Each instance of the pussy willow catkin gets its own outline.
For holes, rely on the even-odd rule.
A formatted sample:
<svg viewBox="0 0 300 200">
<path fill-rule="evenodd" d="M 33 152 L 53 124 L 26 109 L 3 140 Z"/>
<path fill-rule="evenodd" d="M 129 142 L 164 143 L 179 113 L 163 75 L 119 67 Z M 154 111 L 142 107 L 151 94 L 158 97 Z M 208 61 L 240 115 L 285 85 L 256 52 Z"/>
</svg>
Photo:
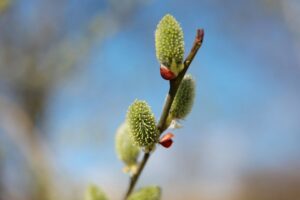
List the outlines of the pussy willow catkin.
<svg viewBox="0 0 300 200">
<path fill-rule="evenodd" d="M 131 104 L 128 109 L 127 116 L 127 121 L 129 129 L 129 132 L 132 138 L 133 142 L 137 145 L 141 147 L 149 147 L 153 145 L 158 142 L 159 133 L 156 126 L 156 123 L 154 115 L 151 110 L 148 104 L 144 101 L 139 100 L 135 100 L 134 103 Z"/>
<path fill-rule="evenodd" d="M 155 38 L 156 56 L 160 63 L 172 71 L 176 76 L 183 69 L 184 49 L 184 42 L 183 33 L 182 29 L 180 25 L 172 15 L 166 14 L 161 20 L 157 26 L 155 33 Z"/>
</svg>

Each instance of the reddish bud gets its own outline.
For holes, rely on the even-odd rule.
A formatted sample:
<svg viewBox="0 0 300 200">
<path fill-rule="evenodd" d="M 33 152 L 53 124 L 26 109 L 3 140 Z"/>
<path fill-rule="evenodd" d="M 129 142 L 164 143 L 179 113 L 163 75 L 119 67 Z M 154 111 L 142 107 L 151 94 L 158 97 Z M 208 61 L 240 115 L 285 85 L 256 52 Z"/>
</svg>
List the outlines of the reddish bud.
<svg viewBox="0 0 300 200">
<path fill-rule="evenodd" d="M 177 77 L 176 76 L 170 69 L 169 70 L 166 66 L 162 65 L 160 67 L 160 73 L 163 79 L 164 78 L 166 80 L 171 80 Z"/>
<path fill-rule="evenodd" d="M 201 46 L 202 42 L 203 42 L 204 34 L 204 29 L 198 29 L 197 31 L 196 40 L 195 38 L 195 43 Z"/>
<path fill-rule="evenodd" d="M 168 133 L 166 134 L 160 139 L 159 144 L 160 144 L 164 147 L 167 148 L 171 147 L 172 143 L 173 145 L 173 140 L 171 139 L 175 136 L 171 133 Z"/>
</svg>

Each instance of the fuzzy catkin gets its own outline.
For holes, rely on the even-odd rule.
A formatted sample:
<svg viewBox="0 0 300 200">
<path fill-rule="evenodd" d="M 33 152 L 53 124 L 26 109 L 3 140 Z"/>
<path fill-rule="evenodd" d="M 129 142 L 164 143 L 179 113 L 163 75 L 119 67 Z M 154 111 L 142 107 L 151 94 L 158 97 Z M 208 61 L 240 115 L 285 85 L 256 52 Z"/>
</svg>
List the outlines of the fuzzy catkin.
<svg viewBox="0 0 300 200">
<path fill-rule="evenodd" d="M 160 187 L 156 186 L 149 186 L 140 189 L 131 195 L 129 196 L 128 200 L 160 200 L 161 198 L 161 191 Z"/>
<path fill-rule="evenodd" d="M 180 25 L 172 15 L 166 14 L 161 20 L 157 26 L 155 33 L 155 39 L 156 55 L 159 62 L 171 70 L 176 75 L 183 69 L 184 49 L 184 38 L 182 29 Z"/>
<path fill-rule="evenodd" d="M 149 147 L 157 143 L 159 135 L 158 131 L 156 127 L 156 123 L 154 115 L 151 110 L 151 109 L 148 104 L 144 101 L 139 100 L 135 100 L 134 103 L 131 104 L 128 109 L 127 116 L 127 121 L 129 129 L 129 132 L 131 136 L 134 143 L 140 147 Z"/>
<path fill-rule="evenodd" d="M 129 167 L 136 165 L 140 150 L 138 146 L 134 145 L 134 144 L 129 134 L 129 130 L 128 126 L 125 121 L 118 129 L 116 135 L 116 143 L 115 141 L 116 147 L 116 152 L 118 156 L 119 159 L 121 160 Z"/>
<path fill-rule="evenodd" d="M 170 115 L 172 119 L 184 119 L 190 112 L 192 108 L 194 102 L 195 94 L 195 82 L 192 77 L 191 75 L 185 75 L 179 87 L 176 95 L 172 104 L 170 111 Z"/>
<path fill-rule="evenodd" d="M 100 188 L 95 185 L 91 184 L 87 189 L 85 195 L 85 200 L 108 200 L 107 196 L 104 193 Z"/>
</svg>

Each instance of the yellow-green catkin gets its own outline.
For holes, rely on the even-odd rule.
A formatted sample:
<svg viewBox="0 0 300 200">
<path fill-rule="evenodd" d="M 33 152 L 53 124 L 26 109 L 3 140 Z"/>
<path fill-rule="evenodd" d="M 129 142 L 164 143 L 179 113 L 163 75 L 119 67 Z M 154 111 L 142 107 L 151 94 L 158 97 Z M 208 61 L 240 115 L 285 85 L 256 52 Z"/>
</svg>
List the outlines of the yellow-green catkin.
<svg viewBox="0 0 300 200">
<path fill-rule="evenodd" d="M 190 112 L 192 108 L 194 102 L 195 94 L 195 82 L 192 77 L 191 75 L 185 75 L 179 87 L 171 107 L 170 112 L 169 118 L 174 119 L 184 119 Z"/>
<path fill-rule="evenodd" d="M 118 129 L 116 135 L 116 143 L 115 141 L 116 147 L 116 151 L 118 158 L 124 162 L 126 166 L 125 171 L 125 172 L 129 172 L 132 170 L 134 170 L 137 163 L 137 159 L 139 155 L 140 149 L 139 147 L 134 144 L 132 139 L 130 136 L 128 125 L 125 121 Z"/>
<path fill-rule="evenodd" d="M 142 188 L 135 192 L 131 195 L 129 196 L 128 200 L 160 200 L 161 198 L 161 191 L 160 187 L 156 186 L 150 186 Z"/>
<path fill-rule="evenodd" d="M 154 144 L 158 142 L 159 133 L 156 127 L 156 123 L 154 115 L 149 106 L 145 101 L 137 100 L 135 100 L 129 107 L 127 113 L 127 121 L 130 135 L 134 143 L 140 147 L 150 147 L 150 148 L 155 145 Z"/>
<path fill-rule="evenodd" d="M 184 38 L 182 29 L 180 25 L 172 15 L 166 14 L 161 20 L 157 26 L 155 33 L 155 37 L 156 55 L 160 63 L 168 68 L 176 75 L 183 69 L 184 49 Z"/>
<path fill-rule="evenodd" d="M 83 199 L 88 200 L 108 200 L 107 196 L 105 194 L 100 188 L 95 185 L 91 184 L 87 189 L 85 194 L 85 198 Z"/>
</svg>

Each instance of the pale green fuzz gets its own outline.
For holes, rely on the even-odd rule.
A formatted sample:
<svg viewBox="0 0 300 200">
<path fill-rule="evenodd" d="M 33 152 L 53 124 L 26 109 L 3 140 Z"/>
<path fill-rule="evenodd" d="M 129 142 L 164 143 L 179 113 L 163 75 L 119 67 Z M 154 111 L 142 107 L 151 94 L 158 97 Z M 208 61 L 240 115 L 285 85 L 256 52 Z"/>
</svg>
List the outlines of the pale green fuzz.
<svg viewBox="0 0 300 200">
<path fill-rule="evenodd" d="M 154 115 L 151 110 L 151 109 L 145 101 L 135 100 L 133 104 L 129 106 L 127 114 L 127 121 L 131 138 L 133 139 L 134 143 L 140 147 L 151 147 L 156 143 L 158 142 L 159 133 L 156 127 L 156 124 Z"/>
<path fill-rule="evenodd" d="M 184 49 L 184 40 L 183 33 L 182 29 L 180 25 L 172 15 L 166 14 L 161 20 L 157 26 L 155 33 L 155 37 L 156 55 L 159 62 L 171 70 L 176 75 L 183 69 Z"/>
<path fill-rule="evenodd" d="M 108 200 L 107 196 L 104 193 L 100 188 L 95 185 L 91 184 L 87 189 L 85 194 L 85 198 L 83 199 L 88 200 Z"/>
<path fill-rule="evenodd" d="M 149 186 L 140 189 L 131 195 L 130 196 L 128 199 L 129 200 L 160 200 L 161 198 L 161 191 L 160 187 L 156 186 Z"/>
<path fill-rule="evenodd" d="M 139 155 L 140 149 L 135 145 L 134 144 L 130 136 L 129 131 L 128 125 L 124 122 L 118 129 L 116 135 L 116 151 L 119 159 L 123 161 L 126 164 L 128 171 L 131 171 L 131 168 L 135 168 L 135 167 L 137 163 L 137 159 Z"/>
<path fill-rule="evenodd" d="M 171 117 L 171 119 L 184 119 L 190 112 L 192 108 L 194 102 L 195 94 L 195 82 L 192 77 L 191 75 L 185 75 L 179 87 L 176 95 L 172 104 L 169 117 Z"/>
</svg>

